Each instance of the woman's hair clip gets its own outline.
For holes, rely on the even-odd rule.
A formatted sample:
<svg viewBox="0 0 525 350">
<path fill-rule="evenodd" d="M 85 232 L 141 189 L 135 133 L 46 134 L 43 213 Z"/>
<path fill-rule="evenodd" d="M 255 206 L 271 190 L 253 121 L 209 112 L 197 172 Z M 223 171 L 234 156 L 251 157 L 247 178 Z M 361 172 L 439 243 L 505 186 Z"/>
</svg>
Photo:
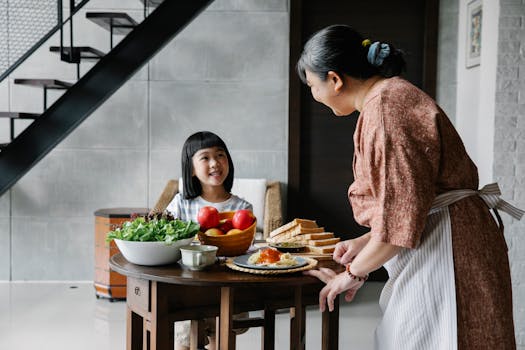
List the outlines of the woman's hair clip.
<svg viewBox="0 0 525 350">
<path fill-rule="evenodd" d="M 372 42 L 368 39 L 364 39 L 361 44 L 362 44 L 363 47 L 366 47 L 370 45 L 371 43 Z"/>
<path fill-rule="evenodd" d="M 389 45 L 385 43 L 381 43 L 377 41 L 370 45 L 368 51 L 367 58 L 369 63 L 374 66 L 378 67 L 382 65 L 385 58 L 389 56 L 391 50 Z"/>
</svg>

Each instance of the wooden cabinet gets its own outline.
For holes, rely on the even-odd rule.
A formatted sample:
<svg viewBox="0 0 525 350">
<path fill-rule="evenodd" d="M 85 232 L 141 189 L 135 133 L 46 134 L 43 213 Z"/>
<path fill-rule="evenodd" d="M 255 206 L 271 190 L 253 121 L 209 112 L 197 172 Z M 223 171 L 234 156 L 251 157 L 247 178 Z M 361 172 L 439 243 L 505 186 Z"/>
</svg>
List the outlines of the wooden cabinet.
<svg viewBox="0 0 525 350">
<path fill-rule="evenodd" d="M 113 241 L 109 243 L 105 240 L 108 232 L 124 222 L 129 220 L 132 214 L 144 215 L 148 213 L 148 208 L 109 208 L 105 209 L 100 209 L 95 212 L 95 268 L 94 285 L 97 297 L 104 297 L 112 299 L 126 299 L 126 276 L 110 270 L 109 263 L 109 258 L 120 251 Z"/>
</svg>

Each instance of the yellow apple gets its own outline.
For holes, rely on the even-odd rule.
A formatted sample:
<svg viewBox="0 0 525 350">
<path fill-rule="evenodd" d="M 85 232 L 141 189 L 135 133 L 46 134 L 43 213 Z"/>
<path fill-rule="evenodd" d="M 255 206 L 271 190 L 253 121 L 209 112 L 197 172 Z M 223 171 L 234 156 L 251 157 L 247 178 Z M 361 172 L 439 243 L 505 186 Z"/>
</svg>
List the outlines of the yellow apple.
<svg viewBox="0 0 525 350">
<path fill-rule="evenodd" d="M 224 232 L 217 228 L 211 228 L 207 230 L 204 233 L 209 236 L 220 236 L 224 235 Z"/>
<path fill-rule="evenodd" d="M 244 230 L 236 229 L 235 228 L 230 230 L 225 234 L 230 235 L 232 235 L 242 233 L 243 231 Z"/>
</svg>

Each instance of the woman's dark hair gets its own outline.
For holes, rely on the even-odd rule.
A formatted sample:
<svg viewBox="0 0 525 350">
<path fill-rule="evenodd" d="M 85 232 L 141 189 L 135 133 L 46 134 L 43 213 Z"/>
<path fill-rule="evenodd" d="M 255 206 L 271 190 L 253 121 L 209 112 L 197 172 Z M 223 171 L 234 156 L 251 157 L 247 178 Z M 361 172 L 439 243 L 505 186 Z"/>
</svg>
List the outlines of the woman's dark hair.
<svg viewBox="0 0 525 350">
<path fill-rule="evenodd" d="M 400 75 L 406 65 L 402 52 L 389 43 L 380 42 L 371 45 L 370 41 L 366 42 L 361 34 L 349 26 L 345 25 L 332 25 L 315 33 L 306 43 L 297 65 L 297 71 L 301 80 L 306 84 L 306 77 L 305 70 L 315 73 L 321 80 L 325 81 L 329 71 L 333 71 L 341 76 L 345 74 L 354 78 L 364 80 L 376 75 L 390 77 Z M 377 60 L 378 49 L 385 44 L 388 45 L 389 51 L 383 59 Z M 369 57 L 369 50 L 376 48 L 375 52 Z"/>
<path fill-rule="evenodd" d="M 184 186 L 183 195 L 185 199 L 192 199 L 202 194 L 202 188 L 199 179 L 195 176 L 193 176 L 193 169 L 192 156 L 198 151 L 205 148 L 218 147 L 223 149 L 227 156 L 229 167 L 229 172 L 223 184 L 226 191 L 229 193 L 233 185 L 234 171 L 234 166 L 229 152 L 226 145 L 222 139 L 214 133 L 206 131 L 201 131 L 189 136 L 183 145 L 181 158 L 182 166 L 183 188 Z"/>
</svg>

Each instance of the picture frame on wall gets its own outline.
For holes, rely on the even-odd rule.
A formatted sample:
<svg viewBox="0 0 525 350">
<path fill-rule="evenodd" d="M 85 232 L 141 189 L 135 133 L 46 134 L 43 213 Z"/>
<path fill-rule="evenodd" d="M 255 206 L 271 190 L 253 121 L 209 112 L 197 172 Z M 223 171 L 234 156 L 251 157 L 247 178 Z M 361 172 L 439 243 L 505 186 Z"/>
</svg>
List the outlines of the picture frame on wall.
<svg viewBox="0 0 525 350">
<path fill-rule="evenodd" d="M 467 5 L 467 39 L 466 52 L 466 67 L 469 68 L 474 67 L 480 65 L 481 49 L 482 11 L 482 0 L 471 0 Z"/>
</svg>

